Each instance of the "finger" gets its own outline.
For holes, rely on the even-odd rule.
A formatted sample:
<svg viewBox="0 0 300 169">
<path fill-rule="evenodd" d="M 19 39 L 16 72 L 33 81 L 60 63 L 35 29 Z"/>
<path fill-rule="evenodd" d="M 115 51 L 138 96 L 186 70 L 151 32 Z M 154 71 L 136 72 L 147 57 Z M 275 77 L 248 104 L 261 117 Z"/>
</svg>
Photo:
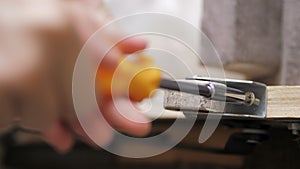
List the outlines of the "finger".
<svg viewBox="0 0 300 169">
<path fill-rule="evenodd" d="M 151 127 L 151 123 L 147 122 L 149 121 L 141 112 L 136 109 L 131 108 L 132 105 L 128 103 L 129 100 L 125 98 L 119 98 L 114 100 L 114 102 L 110 100 L 104 100 L 100 101 L 99 105 L 104 117 L 112 126 L 121 131 L 134 136 L 144 136 L 150 132 Z"/>
<path fill-rule="evenodd" d="M 113 43 L 112 45 L 109 37 L 111 33 L 106 32 L 102 33 L 95 33 L 101 26 L 107 22 L 107 18 L 102 18 L 98 19 L 95 13 L 88 10 L 78 5 L 81 3 L 74 3 L 70 9 L 71 20 L 75 30 L 82 45 L 84 45 L 84 54 L 87 55 L 92 62 L 97 64 L 100 59 L 105 67 L 116 67 L 118 63 L 119 59 L 122 54 L 119 49 L 115 48 L 111 49 L 113 47 Z"/>
<path fill-rule="evenodd" d="M 61 153 L 65 153 L 69 151 L 70 150 L 72 146 L 74 141 L 72 136 L 68 129 L 60 122 L 56 122 L 58 123 L 55 123 L 50 127 L 47 129 L 43 131 L 43 135 L 46 142 L 54 147 L 57 151 Z"/>
<path fill-rule="evenodd" d="M 100 10 L 92 9 L 86 6 L 86 4 L 84 3 L 76 2 L 76 1 L 68 4 L 69 9 L 68 11 L 70 15 L 70 20 L 78 34 L 80 39 L 84 43 L 89 39 L 91 35 L 97 31 L 104 24 L 108 22 L 110 18 L 108 16 L 105 12 L 105 10 Z"/>
<path fill-rule="evenodd" d="M 123 41 L 118 44 L 119 49 L 125 54 L 129 54 L 145 49 L 147 47 L 147 43 L 146 40 L 140 38 L 134 37 L 130 38 L 129 38 Z"/>
<path fill-rule="evenodd" d="M 117 64 L 118 65 L 120 58 L 127 54 L 130 54 L 135 52 L 140 51 L 146 48 L 147 47 L 147 43 L 144 39 L 133 37 L 134 38 L 129 38 L 120 42 L 107 53 L 103 59 L 100 66 L 105 68 L 108 67 L 112 69 L 116 68 Z M 93 48 L 91 48 L 91 51 L 95 51 L 98 50 L 98 52 L 94 52 L 96 56 L 98 53 L 98 55 L 101 54 L 101 50 L 99 46 L 97 47 L 96 43 L 92 43 L 95 44 Z M 106 44 L 101 44 L 104 45 Z"/>
<path fill-rule="evenodd" d="M 73 121 L 71 127 L 80 138 L 82 140 L 94 147 L 98 147 L 96 145 L 100 146 L 100 147 L 108 145 L 112 140 L 113 138 L 113 133 L 111 129 L 100 116 L 95 113 L 88 113 L 90 114 L 85 114 L 85 116 L 81 119 L 81 123 L 78 122 L 80 121 Z"/>
<path fill-rule="evenodd" d="M 101 62 L 99 66 L 102 68 L 116 69 L 120 61 L 120 58 L 124 57 L 123 56 L 123 55 L 118 48 L 112 48 L 109 52 L 105 54 L 105 55 L 101 60 Z M 98 51 L 100 52 L 94 54 L 97 56 L 93 58 L 99 58 L 99 55 L 101 58 L 102 51 Z"/>
</svg>

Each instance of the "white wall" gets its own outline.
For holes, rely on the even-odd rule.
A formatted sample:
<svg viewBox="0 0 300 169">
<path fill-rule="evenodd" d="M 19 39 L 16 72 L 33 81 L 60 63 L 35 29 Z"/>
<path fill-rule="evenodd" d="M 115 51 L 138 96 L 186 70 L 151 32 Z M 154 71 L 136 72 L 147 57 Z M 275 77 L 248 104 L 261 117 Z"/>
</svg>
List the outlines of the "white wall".
<svg viewBox="0 0 300 169">
<path fill-rule="evenodd" d="M 138 13 L 152 12 L 168 14 L 173 16 L 178 17 L 188 22 L 197 28 L 200 28 L 201 21 L 202 15 L 202 0 L 138 0 L 104 0 L 105 4 L 112 15 L 116 18 L 122 17 Z M 163 50 L 167 50 L 175 55 L 187 65 L 194 72 L 200 72 L 200 62 L 197 56 L 193 55 L 192 51 L 181 44 L 173 40 L 161 37 L 147 35 L 142 37 L 147 39 L 149 43 L 149 48 L 159 48 Z M 164 55 L 164 53 L 156 53 L 155 59 L 159 59 L 158 63 L 167 63 L 163 66 L 172 71 L 171 73 L 177 78 L 183 78 L 191 74 L 178 67 L 173 66 L 179 63 L 174 60 L 174 64 L 171 63 L 169 56 Z M 174 27 L 170 27 L 163 23 L 158 24 L 159 29 L 165 30 L 174 29 Z M 193 41 L 199 41 L 200 36 L 188 36 L 188 32 L 183 32 L 187 34 L 187 38 L 193 38 Z M 135 25 L 131 26 L 134 27 Z"/>
</svg>

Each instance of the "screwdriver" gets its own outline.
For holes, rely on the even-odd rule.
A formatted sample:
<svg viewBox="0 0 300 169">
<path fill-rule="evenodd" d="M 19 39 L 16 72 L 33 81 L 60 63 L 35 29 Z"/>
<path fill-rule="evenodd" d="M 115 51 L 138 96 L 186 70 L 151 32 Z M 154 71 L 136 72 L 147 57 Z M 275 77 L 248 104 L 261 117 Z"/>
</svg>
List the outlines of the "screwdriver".
<svg viewBox="0 0 300 169">
<path fill-rule="evenodd" d="M 96 80 L 96 85 L 99 91 L 103 95 L 109 96 L 116 95 L 127 95 L 133 101 L 137 102 L 141 101 L 146 98 L 150 97 L 153 92 L 158 88 L 161 81 L 161 73 L 160 69 L 154 66 L 154 62 L 152 58 L 143 54 L 140 54 L 133 59 L 134 60 L 120 58 L 118 69 L 114 70 L 114 69 L 103 68 L 99 67 Z"/>
<path fill-rule="evenodd" d="M 102 94 L 108 96 L 112 96 L 113 94 L 120 95 L 126 95 L 133 101 L 138 102 L 150 97 L 155 90 L 159 88 L 176 91 L 199 95 L 215 100 L 223 101 L 242 104 L 250 105 L 254 102 L 255 98 L 254 94 L 251 92 L 246 92 L 223 85 L 211 83 L 201 84 L 194 83 L 190 80 L 179 81 L 168 79 L 162 78 L 162 74 L 160 69 L 154 66 L 154 62 L 152 58 L 143 54 L 139 54 L 134 60 L 124 59 L 120 59 L 119 65 L 116 70 L 110 69 L 99 68 L 97 75 L 97 86 Z"/>
</svg>

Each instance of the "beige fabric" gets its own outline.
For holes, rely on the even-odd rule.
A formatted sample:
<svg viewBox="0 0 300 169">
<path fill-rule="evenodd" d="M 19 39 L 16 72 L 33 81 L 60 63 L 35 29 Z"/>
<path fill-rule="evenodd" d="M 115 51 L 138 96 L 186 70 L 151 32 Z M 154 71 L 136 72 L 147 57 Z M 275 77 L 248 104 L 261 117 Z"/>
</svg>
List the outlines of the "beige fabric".
<svg viewBox="0 0 300 169">
<path fill-rule="evenodd" d="M 224 67 L 237 72 L 241 71 L 251 78 L 255 78 L 255 80 L 265 80 L 266 78 L 275 77 L 280 67 L 282 54 L 282 18 L 283 0 L 253 0 L 249 1 L 239 0 L 229 0 L 221 2 L 217 0 L 204 0 L 204 10 L 202 28 L 203 30 L 212 41 L 220 55 L 222 62 L 223 60 Z M 276 79 L 272 78 L 274 84 Z M 298 13 L 295 10 L 294 13 Z"/>
<path fill-rule="evenodd" d="M 282 27 L 283 31 L 282 33 L 283 41 L 284 42 L 282 48 L 283 52 L 282 55 L 281 64 L 280 81 L 282 84 L 289 85 L 299 85 L 300 83 L 300 48 L 300 14 L 299 16 L 300 1 L 296 0 L 285 0 L 283 11 L 284 14 Z"/>
</svg>

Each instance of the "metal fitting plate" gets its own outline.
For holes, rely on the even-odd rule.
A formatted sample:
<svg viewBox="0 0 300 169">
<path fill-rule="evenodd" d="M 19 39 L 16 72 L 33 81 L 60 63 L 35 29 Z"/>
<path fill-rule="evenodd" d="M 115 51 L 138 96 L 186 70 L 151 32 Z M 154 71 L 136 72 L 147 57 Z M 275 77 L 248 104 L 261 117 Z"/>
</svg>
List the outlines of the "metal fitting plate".
<svg viewBox="0 0 300 169">
<path fill-rule="evenodd" d="M 202 96 L 196 95 L 175 91 L 165 90 L 164 105 L 165 109 L 174 110 L 179 110 L 183 111 L 187 115 L 205 115 L 209 112 L 213 114 L 221 114 L 225 117 L 248 118 L 265 118 L 266 114 L 266 85 L 261 83 L 250 81 L 241 80 L 225 79 L 210 78 L 202 77 L 196 77 L 188 78 L 188 80 L 196 80 L 210 82 L 225 84 L 228 88 L 229 87 L 241 90 L 245 92 L 254 92 L 255 97 L 259 99 L 259 104 L 253 104 L 249 106 L 242 104 L 238 104 L 230 102 L 225 102 L 225 109 L 222 109 L 222 106 L 217 105 L 222 105 L 221 101 L 212 100 L 209 98 Z"/>
</svg>

